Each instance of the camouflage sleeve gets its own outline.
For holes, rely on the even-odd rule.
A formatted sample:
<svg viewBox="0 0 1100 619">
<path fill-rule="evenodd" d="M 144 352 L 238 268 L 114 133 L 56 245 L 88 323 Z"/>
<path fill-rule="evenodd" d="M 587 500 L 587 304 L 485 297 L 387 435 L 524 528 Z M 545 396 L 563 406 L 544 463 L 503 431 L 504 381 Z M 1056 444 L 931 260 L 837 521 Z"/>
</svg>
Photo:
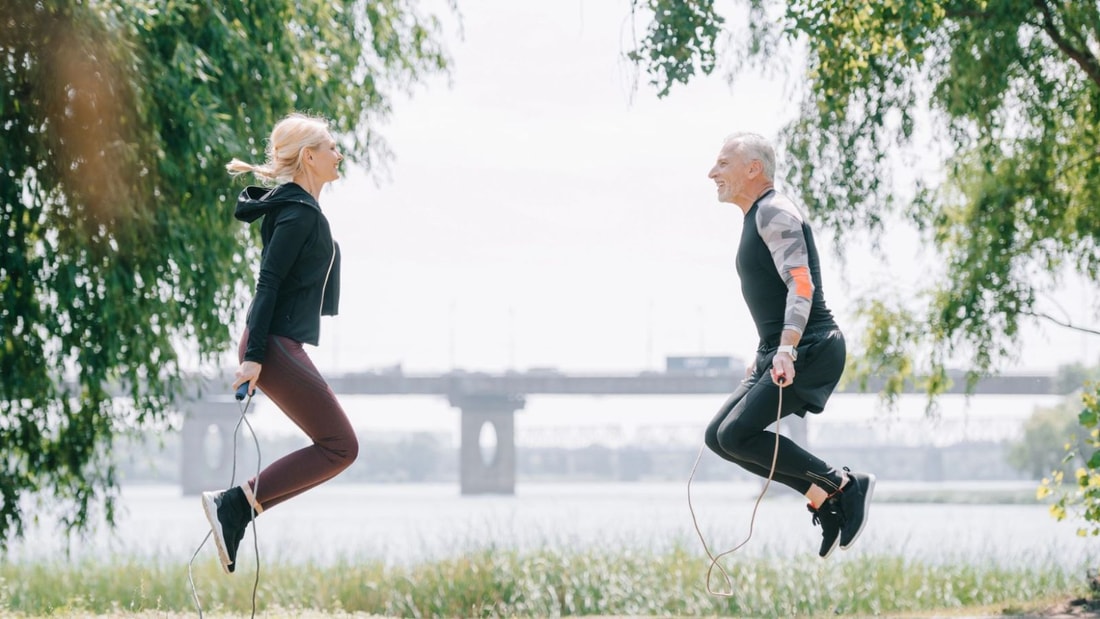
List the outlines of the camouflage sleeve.
<svg viewBox="0 0 1100 619">
<path fill-rule="evenodd" d="M 778 272 L 788 289 L 784 317 L 784 329 L 793 330 L 801 334 L 806 326 L 811 311 L 814 287 L 810 274 L 808 249 L 802 227 L 802 216 L 794 204 L 780 198 L 760 202 L 757 214 L 757 230 L 768 249 Z"/>
</svg>

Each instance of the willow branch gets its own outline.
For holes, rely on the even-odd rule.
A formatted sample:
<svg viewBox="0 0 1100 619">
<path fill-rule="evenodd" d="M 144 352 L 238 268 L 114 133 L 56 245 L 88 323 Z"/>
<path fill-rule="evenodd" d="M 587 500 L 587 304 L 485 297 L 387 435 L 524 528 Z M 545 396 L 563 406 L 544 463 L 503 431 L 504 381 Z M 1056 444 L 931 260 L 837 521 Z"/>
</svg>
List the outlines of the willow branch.
<svg viewBox="0 0 1100 619">
<path fill-rule="evenodd" d="M 1100 335 L 1100 330 L 1080 326 L 1055 318 L 1048 314 L 1043 312 L 1022 311 L 1021 314 L 1048 320 L 1062 327 L 1081 332 L 1096 335 Z"/>
<path fill-rule="evenodd" d="M 1046 0 L 1033 0 L 1035 6 L 1042 12 L 1043 16 L 1041 27 L 1050 37 L 1056 46 L 1080 66 L 1094 83 L 1100 86 L 1100 65 L 1095 56 L 1072 45 L 1062 34 L 1055 25 L 1052 12 Z"/>
</svg>

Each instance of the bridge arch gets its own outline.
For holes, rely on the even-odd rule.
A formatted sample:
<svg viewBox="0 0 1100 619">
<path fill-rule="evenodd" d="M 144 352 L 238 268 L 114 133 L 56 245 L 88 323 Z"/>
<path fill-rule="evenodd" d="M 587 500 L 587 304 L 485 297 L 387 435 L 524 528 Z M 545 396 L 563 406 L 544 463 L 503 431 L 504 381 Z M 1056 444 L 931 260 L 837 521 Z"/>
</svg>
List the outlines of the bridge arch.
<svg viewBox="0 0 1100 619">
<path fill-rule="evenodd" d="M 461 494 L 514 494 L 515 488 L 516 466 L 514 412 L 524 407 L 524 397 L 504 394 L 479 394 L 475 395 L 454 395 L 449 398 L 450 405 L 461 410 L 460 480 Z M 495 448 L 490 458 L 484 457 L 481 440 L 487 426 L 492 428 L 495 438 Z"/>
<path fill-rule="evenodd" d="M 182 436 L 181 473 L 180 477 L 183 495 L 197 495 L 204 491 L 225 488 L 231 480 L 233 461 L 234 431 L 240 416 L 240 410 L 237 403 L 206 400 L 191 400 L 184 403 L 183 408 L 184 420 L 181 432 Z"/>
</svg>

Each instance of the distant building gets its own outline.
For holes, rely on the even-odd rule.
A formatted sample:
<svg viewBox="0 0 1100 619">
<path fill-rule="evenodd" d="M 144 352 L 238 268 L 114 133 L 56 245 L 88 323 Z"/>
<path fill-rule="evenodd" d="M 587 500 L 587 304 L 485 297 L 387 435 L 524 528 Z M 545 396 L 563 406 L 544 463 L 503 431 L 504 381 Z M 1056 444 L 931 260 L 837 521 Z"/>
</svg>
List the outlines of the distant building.
<svg viewBox="0 0 1100 619">
<path fill-rule="evenodd" d="M 667 356 L 666 361 L 666 373 L 685 373 L 711 375 L 726 373 L 734 369 L 736 364 L 740 366 L 740 361 L 731 356 Z"/>
</svg>

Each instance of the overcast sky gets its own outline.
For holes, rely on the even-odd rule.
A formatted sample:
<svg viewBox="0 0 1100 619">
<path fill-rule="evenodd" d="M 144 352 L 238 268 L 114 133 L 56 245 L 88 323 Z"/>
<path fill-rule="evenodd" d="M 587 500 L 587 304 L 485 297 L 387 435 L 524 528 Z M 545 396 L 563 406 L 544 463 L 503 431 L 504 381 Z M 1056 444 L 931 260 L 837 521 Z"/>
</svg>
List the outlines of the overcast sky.
<svg viewBox="0 0 1100 619">
<path fill-rule="evenodd" d="M 451 80 L 433 78 L 410 99 L 396 99 L 394 116 L 379 128 L 396 154 L 386 179 L 352 168 L 321 197 L 343 255 L 340 317 L 323 320 L 321 344 L 311 355 L 324 372 L 346 372 L 400 364 L 409 372 L 461 369 L 492 371 L 550 366 L 569 371 L 633 371 L 663 367 L 665 355 L 699 354 L 751 356 L 758 339 L 740 294 L 733 261 L 743 218 L 737 206 L 717 203 L 714 185 L 706 176 L 726 134 L 748 129 L 772 138 L 795 112 L 782 82 L 746 75 L 731 88 L 722 76 L 700 79 L 660 101 L 645 84 L 633 93 L 634 71 L 621 57 L 630 44 L 629 2 L 584 0 L 550 3 L 481 0 L 461 3 L 463 39 L 448 17 L 449 51 L 454 60 Z M 883 263 L 854 242 L 846 266 L 833 257 L 831 238 L 820 232 L 826 300 L 853 341 L 858 330 L 851 317 L 858 296 L 877 289 L 909 291 L 935 263 L 910 232 L 898 231 L 888 239 L 891 260 Z M 1095 363 L 1100 341 L 1051 327 L 1032 332 L 1016 369 L 1049 369 L 1072 360 Z M 1090 286 L 1077 285 L 1055 298 L 1078 321 L 1089 324 Z"/>
</svg>

